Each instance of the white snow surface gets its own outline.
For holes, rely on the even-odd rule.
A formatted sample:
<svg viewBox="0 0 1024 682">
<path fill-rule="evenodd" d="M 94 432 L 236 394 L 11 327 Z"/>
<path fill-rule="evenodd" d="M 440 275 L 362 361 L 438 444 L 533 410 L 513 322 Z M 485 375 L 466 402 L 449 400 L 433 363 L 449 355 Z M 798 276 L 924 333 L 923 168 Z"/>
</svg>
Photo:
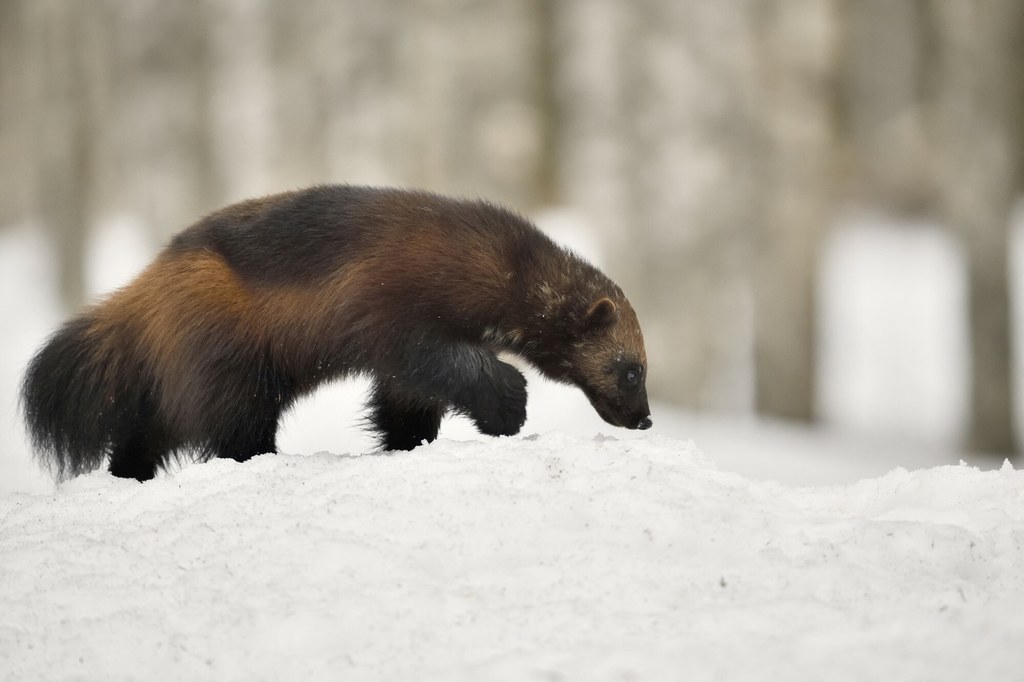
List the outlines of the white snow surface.
<svg viewBox="0 0 1024 682">
<path fill-rule="evenodd" d="M 965 465 L 893 472 L 846 486 L 797 488 L 722 471 L 691 442 L 653 435 L 627 439 L 549 435 L 467 441 L 441 440 L 406 454 L 264 455 L 242 464 L 225 461 L 188 465 L 143 484 L 98 472 L 66 482 L 49 494 L 15 493 L 0 499 L 0 678 L 7 680 L 339 680 L 867 680 L 1021 680 L 1024 668 L 1024 473 L 1009 466 L 987 472 Z"/>
</svg>

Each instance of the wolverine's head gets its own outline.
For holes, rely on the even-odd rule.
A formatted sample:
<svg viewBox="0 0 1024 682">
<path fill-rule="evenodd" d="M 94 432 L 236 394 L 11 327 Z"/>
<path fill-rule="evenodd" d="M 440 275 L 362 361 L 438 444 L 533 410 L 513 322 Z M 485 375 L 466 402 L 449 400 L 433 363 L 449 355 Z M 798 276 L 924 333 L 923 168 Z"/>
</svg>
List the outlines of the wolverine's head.
<svg viewBox="0 0 1024 682">
<path fill-rule="evenodd" d="M 648 429 L 652 424 L 646 389 L 647 360 L 641 331 L 634 311 L 626 299 L 618 293 L 614 298 L 603 296 L 579 306 L 570 303 L 556 315 L 558 332 L 536 344 L 530 359 L 550 378 L 571 383 L 581 388 L 599 415 L 609 424 L 632 429 Z"/>
<path fill-rule="evenodd" d="M 646 389 L 647 361 L 642 334 L 634 311 L 624 297 L 618 301 L 605 297 L 591 304 L 583 317 L 581 334 L 574 346 L 570 379 L 581 388 L 599 415 L 609 424 L 632 429 L 649 429 L 652 425 Z"/>
</svg>

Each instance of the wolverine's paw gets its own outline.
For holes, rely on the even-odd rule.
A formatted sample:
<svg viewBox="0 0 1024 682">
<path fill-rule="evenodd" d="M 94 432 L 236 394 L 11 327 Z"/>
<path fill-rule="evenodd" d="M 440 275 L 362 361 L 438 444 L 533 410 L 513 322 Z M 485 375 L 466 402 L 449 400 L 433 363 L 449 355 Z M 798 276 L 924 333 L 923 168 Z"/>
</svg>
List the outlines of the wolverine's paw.
<svg viewBox="0 0 1024 682">
<path fill-rule="evenodd" d="M 526 419 L 526 405 L 527 399 L 526 380 L 522 373 L 507 363 L 497 362 L 493 372 L 486 377 L 483 383 L 487 386 L 470 411 L 470 415 L 479 430 L 486 435 L 515 435 L 520 431 Z"/>
</svg>

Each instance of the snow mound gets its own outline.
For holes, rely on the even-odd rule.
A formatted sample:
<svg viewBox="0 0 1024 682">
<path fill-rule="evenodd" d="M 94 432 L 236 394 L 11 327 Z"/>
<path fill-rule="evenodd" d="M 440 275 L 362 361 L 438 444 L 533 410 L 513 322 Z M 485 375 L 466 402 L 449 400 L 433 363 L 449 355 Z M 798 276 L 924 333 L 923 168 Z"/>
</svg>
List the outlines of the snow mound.
<svg viewBox="0 0 1024 682">
<path fill-rule="evenodd" d="M 692 443 L 655 436 L 628 440 L 549 435 L 475 442 L 441 441 L 403 454 L 262 456 L 243 464 L 221 461 L 187 467 L 142 485 L 97 473 L 68 482 L 48 496 L 15 494 L 0 500 L 0 675 L 3 679 L 326 680 L 931 679 L 1019 680 L 1024 673 L 1024 475 L 1008 466 L 987 473 L 965 466 L 894 472 L 844 488 L 793 488 L 719 471 Z"/>
</svg>

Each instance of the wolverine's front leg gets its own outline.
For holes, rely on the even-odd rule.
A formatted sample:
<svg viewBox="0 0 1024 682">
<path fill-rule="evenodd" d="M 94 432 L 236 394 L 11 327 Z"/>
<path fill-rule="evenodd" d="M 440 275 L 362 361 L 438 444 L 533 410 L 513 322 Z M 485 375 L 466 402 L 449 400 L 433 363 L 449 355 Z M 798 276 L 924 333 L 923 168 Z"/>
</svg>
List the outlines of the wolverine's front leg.
<svg viewBox="0 0 1024 682">
<path fill-rule="evenodd" d="M 396 382 L 378 379 L 374 384 L 370 397 L 368 420 L 378 434 L 380 445 L 386 450 L 411 450 L 425 442 L 432 442 L 437 436 L 441 420 L 445 410 L 445 405 L 437 401 L 424 400 L 402 389 Z"/>
<path fill-rule="evenodd" d="M 482 433 L 489 435 L 513 435 L 519 432 L 526 418 L 526 380 L 519 371 L 507 363 L 501 361 L 489 350 L 467 344 L 443 344 L 411 343 L 408 347 L 415 349 L 390 366 L 400 365 L 397 372 L 385 382 L 379 381 L 378 386 L 388 385 L 387 395 L 401 395 L 403 399 L 381 402 L 379 389 L 371 406 L 375 412 L 371 417 L 387 444 L 390 439 L 385 416 L 395 414 L 389 406 L 397 404 L 450 407 L 468 416 Z"/>
<path fill-rule="evenodd" d="M 498 359 L 492 352 L 478 349 L 480 357 L 471 361 L 477 367 L 475 380 L 464 385 L 461 391 L 456 390 L 451 400 L 453 405 L 472 419 L 479 430 L 486 435 L 513 435 L 519 432 L 526 419 L 526 379 L 515 367 Z"/>
</svg>

